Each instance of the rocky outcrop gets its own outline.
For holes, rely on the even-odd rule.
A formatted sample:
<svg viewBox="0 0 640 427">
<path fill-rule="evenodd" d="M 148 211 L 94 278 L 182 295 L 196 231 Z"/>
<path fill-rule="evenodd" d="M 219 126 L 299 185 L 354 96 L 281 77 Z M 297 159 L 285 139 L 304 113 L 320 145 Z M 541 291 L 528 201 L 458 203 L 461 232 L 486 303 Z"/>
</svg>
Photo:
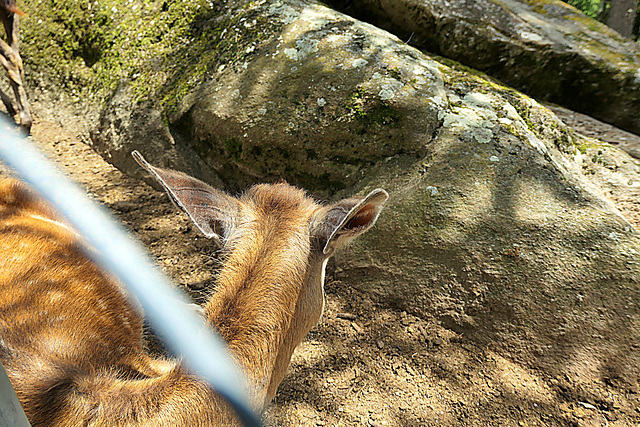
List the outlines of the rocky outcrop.
<svg viewBox="0 0 640 427">
<path fill-rule="evenodd" d="M 549 101 L 592 116 L 640 135 L 640 46 L 598 22 L 589 18 L 564 2 L 543 0 L 524 1 L 516 0 L 470 0 L 451 2 L 444 0 L 355 0 L 350 2 L 334 1 L 327 2 L 354 16 L 386 29 L 419 48 L 454 60 L 487 74 L 540 100 Z"/>
<path fill-rule="evenodd" d="M 254 182 L 284 179 L 307 188 L 315 195 L 326 199 L 382 186 L 392 194 L 389 205 L 375 229 L 337 259 L 334 276 L 374 296 L 382 304 L 396 306 L 441 323 L 475 341 L 494 347 L 515 359 L 536 359 L 536 366 L 551 374 L 571 375 L 573 385 L 613 376 L 626 384 L 639 378 L 640 355 L 630 349 L 640 340 L 640 308 L 638 304 L 640 235 L 604 196 L 598 176 L 638 194 L 639 163 L 614 148 L 575 134 L 539 103 L 519 92 L 439 63 L 384 31 L 310 1 L 228 2 L 225 9 L 190 9 L 182 2 L 152 3 L 148 10 L 128 10 L 132 22 L 153 15 L 163 25 L 115 29 L 111 44 L 103 44 L 93 63 L 77 58 L 51 70 L 43 57 L 24 55 L 33 75 L 43 74 L 40 93 L 64 69 L 82 84 L 63 78 L 69 101 L 57 108 L 84 107 L 94 147 L 122 170 L 134 174 L 129 152 L 136 148 L 157 165 L 185 168 L 233 191 Z M 156 44 L 144 42 L 150 36 Z"/>
</svg>

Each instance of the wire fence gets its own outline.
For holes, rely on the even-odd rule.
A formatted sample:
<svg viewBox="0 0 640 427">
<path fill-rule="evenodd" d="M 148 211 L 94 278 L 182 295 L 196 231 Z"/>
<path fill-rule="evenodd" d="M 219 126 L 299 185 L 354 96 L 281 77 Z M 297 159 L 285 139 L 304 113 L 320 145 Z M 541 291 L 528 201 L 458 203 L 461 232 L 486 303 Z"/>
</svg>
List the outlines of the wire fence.
<svg viewBox="0 0 640 427">
<path fill-rule="evenodd" d="M 12 131 L 5 120 L 0 120 L 0 158 L 24 180 L 49 201 L 96 250 L 91 256 L 96 262 L 115 275 L 137 299 L 145 312 L 146 317 L 171 351 L 182 358 L 186 366 L 198 374 L 229 402 L 244 425 L 248 427 L 259 427 L 260 423 L 246 399 L 244 376 L 229 356 L 221 339 L 192 312 L 186 308 L 189 303 L 185 295 L 170 284 L 169 280 L 154 266 L 142 246 L 129 237 L 126 231 L 100 206 L 86 197 L 83 191 L 67 179 L 25 138 Z M 11 393 L 7 393 L 8 401 L 0 400 L 0 422 L 5 413 L 12 410 Z M 3 382 L 8 380 L 3 368 L 0 377 L 0 394 L 4 395 Z"/>
</svg>

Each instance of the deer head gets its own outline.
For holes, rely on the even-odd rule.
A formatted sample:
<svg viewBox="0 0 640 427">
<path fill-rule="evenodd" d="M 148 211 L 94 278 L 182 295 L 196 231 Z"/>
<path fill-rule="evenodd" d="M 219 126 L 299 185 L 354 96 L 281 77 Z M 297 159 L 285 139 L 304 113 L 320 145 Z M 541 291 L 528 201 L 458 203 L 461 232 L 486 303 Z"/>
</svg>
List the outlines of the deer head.
<svg viewBox="0 0 640 427">
<path fill-rule="evenodd" d="M 383 189 L 375 189 L 364 197 L 348 198 L 329 205 L 318 204 L 299 189 L 285 183 L 256 185 L 237 198 L 227 194 L 183 173 L 151 166 L 138 152 L 132 152 L 134 158 L 160 182 L 171 198 L 189 217 L 202 234 L 224 249 L 226 260 L 218 278 L 216 291 L 205 307 L 206 319 L 228 343 L 233 356 L 245 369 L 255 388 L 255 405 L 260 408 L 271 400 L 284 375 L 294 349 L 308 332 L 320 319 L 324 305 L 324 279 L 326 263 L 335 251 L 372 227 L 389 195 Z"/>
</svg>

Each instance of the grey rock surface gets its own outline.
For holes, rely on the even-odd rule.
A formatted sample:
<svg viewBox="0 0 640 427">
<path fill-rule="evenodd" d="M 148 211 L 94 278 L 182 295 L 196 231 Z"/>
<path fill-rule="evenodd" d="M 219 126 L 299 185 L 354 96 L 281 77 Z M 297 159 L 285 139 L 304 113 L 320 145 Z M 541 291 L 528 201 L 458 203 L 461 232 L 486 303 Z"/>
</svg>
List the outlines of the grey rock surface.
<svg viewBox="0 0 640 427">
<path fill-rule="evenodd" d="M 349 2 L 331 1 L 327 2 L 356 17 L 386 29 L 419 48 L 449 58 L 486 73 L 540 100 L 552 102 L 589 115 L 640 135 L 640 46 L 561 1 L 535 0 L 530 1 L 510 0 L 469 0 L 452 2 L 445 0 L 355 0 Z"/>
</svg>

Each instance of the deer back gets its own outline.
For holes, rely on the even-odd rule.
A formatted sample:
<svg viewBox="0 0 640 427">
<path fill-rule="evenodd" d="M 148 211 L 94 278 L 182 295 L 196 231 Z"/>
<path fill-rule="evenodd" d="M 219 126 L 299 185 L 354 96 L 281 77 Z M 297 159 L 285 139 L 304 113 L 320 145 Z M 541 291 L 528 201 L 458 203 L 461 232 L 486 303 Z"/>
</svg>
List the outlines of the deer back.
<svg viewBox="0 0 640 427">
<path fill-rule="evenodd" d="M 34 413 L 36 405 L 42 411 L 43 402 L 53 403 L 54 398 L 45 395 L 63 384 L 72 374 L 67 370 L 87 372 L 118 369 L 133 376 L 136 370 L 127 361 L 141 351 L 142 319 L 117 283 L 86 256 L 87 249 L 79 236 L 25 185 L 15 180 L 2 180 L 0 184 L 0 357 L 28 415 Z"/>
</svg>

